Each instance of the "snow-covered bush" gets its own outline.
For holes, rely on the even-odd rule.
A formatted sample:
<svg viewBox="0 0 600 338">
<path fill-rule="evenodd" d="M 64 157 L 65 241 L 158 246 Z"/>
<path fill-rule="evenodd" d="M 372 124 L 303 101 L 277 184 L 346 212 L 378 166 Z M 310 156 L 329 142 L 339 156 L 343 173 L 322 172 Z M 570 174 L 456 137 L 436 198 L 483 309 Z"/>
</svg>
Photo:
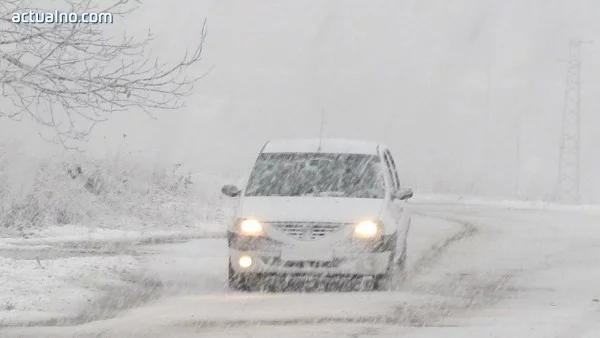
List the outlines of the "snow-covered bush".
<svg viewBox="0 0 600 338">
<path fill-rule="evenodd" d="M 164 227 L 194 227 L 200 222 L 218 221 L 222 212 L 219 188 L 222 182 L 216 177 L 181 171 L 181 165 L 161 165 L 138 158 L 121 156 L 115 159 L 92 160 L 82 155 L 57 156 L 40 159 L 33 159 L 9 147 L 0 147 L 0 234 L 27 235 L 31 230 L 51 225 L 71 224 L 117 228 L 138 226 L 159 228 Z"/>
</svg>

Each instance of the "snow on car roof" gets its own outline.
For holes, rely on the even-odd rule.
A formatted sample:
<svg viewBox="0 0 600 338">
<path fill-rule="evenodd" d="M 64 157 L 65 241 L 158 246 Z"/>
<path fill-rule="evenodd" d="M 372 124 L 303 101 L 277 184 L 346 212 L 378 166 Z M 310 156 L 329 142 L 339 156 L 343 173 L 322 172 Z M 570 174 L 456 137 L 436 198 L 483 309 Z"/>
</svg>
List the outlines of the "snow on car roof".
<svg viewBox="0 0 600 338">
<path fill-rule="evenodd" d="M 367 154 L 371 154 L 376 155 L 379 143 L 370 141 L 335 139 L 282 139 L 278 140 L 269 140 L 262 151 L 264 153 L 315 153 L 319 152 L 323 153 Z M 319 144 L 321 144 L 321 149 L 319 150 Z"/>
</svg>

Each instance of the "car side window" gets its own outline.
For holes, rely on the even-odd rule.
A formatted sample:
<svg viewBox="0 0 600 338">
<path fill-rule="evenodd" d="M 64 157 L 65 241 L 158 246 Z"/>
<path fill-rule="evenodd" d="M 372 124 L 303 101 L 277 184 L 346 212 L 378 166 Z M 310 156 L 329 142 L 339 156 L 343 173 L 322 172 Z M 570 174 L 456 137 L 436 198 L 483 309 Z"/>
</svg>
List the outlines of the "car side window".
<svg viewBox="0 0 600 338">
<path fill-rule="evenodd" d="M 392 189 L 395 191 L 397 191 L 397 185 L 396 178 L 393 173 L 391 164 L 387 151 L 384 154 L 385 167 L 386 167 L 387 172 L 392 184 Z"/>
<path fill-rule="evenodd" d="M 394 182 L 395 189 L 398 191 L 400 190 L 401 186 L 400 187 L 400 182 L 395 163 L 391 154 L 388 149 L 387 151 L 386 149 L 386 155 L 388 159 Z"/>
</svg>

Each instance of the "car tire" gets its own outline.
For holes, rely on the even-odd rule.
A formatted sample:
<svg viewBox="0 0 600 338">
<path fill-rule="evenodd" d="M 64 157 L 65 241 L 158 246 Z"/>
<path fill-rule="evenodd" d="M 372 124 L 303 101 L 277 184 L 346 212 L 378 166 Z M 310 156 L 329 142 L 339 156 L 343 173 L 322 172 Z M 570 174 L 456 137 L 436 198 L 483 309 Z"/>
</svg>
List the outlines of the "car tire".
<svg viewBox="0 0 600 338">
<path fill-rule="evenodd" d="M 402 252 L 398 258 L 396 259 L 395 264 L 398 271 L 404 273 L 406 269 L 407 251 L 407 247 L 406 242 L 403 246 Z"/>
<path fill-rule="evenodd" d="M 373 286 L 374 291 L 387 291 L 391 289 L 392 276 L 394 276 L 390 273 L 384 273 L 386 274 L 376 276 L 375 279 Z"/>
<path fill-rule="evenodd" d="M 229 265 L 228 270 L 228 288 L 233 291 L 251 291 L 250 282 L 248 276 L 243 275 L 235 272 L 232 267 L 230 262 Z"/>
<path fill-rule="evenodd" d="M 389 262 L 385 274 L 375 276 L 373 287 L 374 291 L 385 291 L 390 290 L 392 285 L 395 267 L 394 268 L 394 263 L 395 259 L 394 258 L 395 254 L 391 254 Z"/>
</svg>

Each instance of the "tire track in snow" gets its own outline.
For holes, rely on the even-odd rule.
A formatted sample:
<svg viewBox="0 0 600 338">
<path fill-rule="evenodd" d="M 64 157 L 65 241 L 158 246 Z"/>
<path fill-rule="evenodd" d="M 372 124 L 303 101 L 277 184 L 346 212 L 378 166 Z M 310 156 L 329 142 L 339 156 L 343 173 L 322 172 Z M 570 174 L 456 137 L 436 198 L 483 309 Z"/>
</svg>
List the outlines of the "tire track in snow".
<svg viewBox="0 0 600 338">
<path fill-rule="evenodd" d="M 413 212 L 413 214 L 429 218 L 439 219 L 457 224 L 461 227 L 461 230 L 450 236 L 438 243 L 436 243 L 423 253 L 411 267 L 405 272 L 406 276 L 403 280 L 408 281 L 421 274 L 434 265 L 442 256 L 449 247 L 457 242 L 473 236 L 478 232 L 477 228 L 473 223 L 447 216 L 434 215 L 429 213 L 417 212 Z"/>
</svg>

